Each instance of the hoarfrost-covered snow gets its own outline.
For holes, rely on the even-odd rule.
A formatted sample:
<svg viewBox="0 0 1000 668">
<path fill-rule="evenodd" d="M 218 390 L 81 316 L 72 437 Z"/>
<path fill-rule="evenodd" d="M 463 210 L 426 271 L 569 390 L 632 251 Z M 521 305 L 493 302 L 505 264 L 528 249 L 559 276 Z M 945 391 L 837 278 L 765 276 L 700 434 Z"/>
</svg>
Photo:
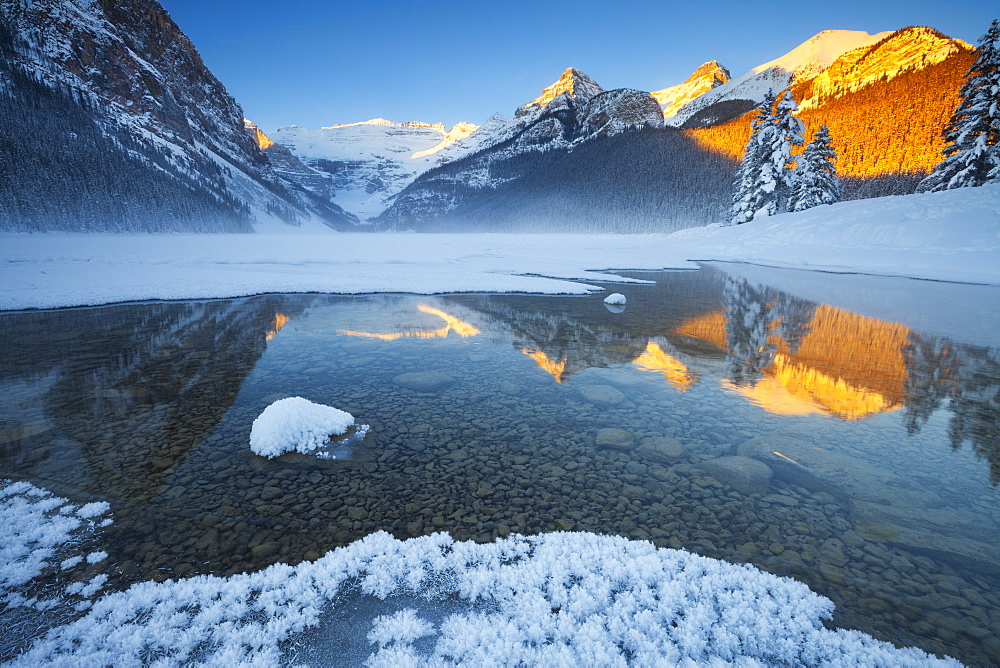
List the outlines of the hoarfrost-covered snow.
<svg viewBox="0 0 1000 668">
<path fill-rule="evenodd" d="M 619 305 L 626 305 L 626 298 L 623 294 L 619 293 L 614 293 L 607 296 L 604 300 L 604 304 Z"/>
<path fill-rule="evenodd" d="M 336 436 L 345 434 L 350 427 L 355 425 L 355 418 L 349 413 L 333 407 L 315 403 L 300 397 L 291 397 L 276 401 L 268 406 L 253 422 L 250 437 L 250 446 L 253 453 L 270 458 L 289 452 L 310 453 L 326 444 L 331 435 Z M 368 425 L 360 425 L 356 433 L 362 437 L 368 430 Z"/>
<path fill-rule="evenodd" d="M 48 568 L 71 568 L 86 558 L 89 562 L 96 553 L 80 552 L 100 524 L 94 519 L 110 511 L 108 502 L 97 502 L 79 506 L 28 483 L 0 479 L 0 549 L 0 604 L 17 605 L 27 601 L 21 595 L 21 588 Z"/>
<path fill-rule="evenodd" d="M 337 660 L 338 654 L 316 654 L 324 620 L 334 615 L 338 606 L 367 612 L 349 618 L 350 633 L 370 641 L 369 665 L 438 665 L 459 663 L 485 665 L 680 665 L 959 665 L 951 660 L 938 660 L 917 649 L 899 649 L 857 631 L 825 629 L 821 621 L 831 617 L 834 605 L 801 583 L 738 565 L 619 537 L 560 532 L 532 537 L 514 535 L 487 545 L 453 541 L 446 533 L 399 541 L 382 531 L 294 568 L 280 563 L 258 572 L 227 577 L 199 576 L 185 580 L 141 583 L 98 600 L 84 617 L 58 628 L 13 661 L 15 667 L 42 663 L 132 665 L 158 660 L 163 665 L 203 662 L 214 665 L 290 663 L 282 648 L 294 647 L 298 658 L 312 653 L 321 664 Z M 442 617 L 432 611 L 444 601 L 451 612 Z M 376 605 L 354 606 L 361 599 L 374 601 Z"/>
<path fill-rule="evenodd" d="M 374 293 L 510 292 L 581 294 L 599 290 L 593 282 L 628 281 L 606 270 L 610 267 L 646 270 L 698 267 L 694 261 L 723 260 L 778 266 L 1000 285 L 1000 184 L 938 192 L 842 202 L 801 212 L 778 215 L 732 227 L 709 226 L 663 235 L 341 234 L 308 235 L 160 235 L 150 244 L 150 235 L 0 234 L 0 310 L 88 305 L 135 300 L 228 297 L 274 292 Z"/>
</svg>

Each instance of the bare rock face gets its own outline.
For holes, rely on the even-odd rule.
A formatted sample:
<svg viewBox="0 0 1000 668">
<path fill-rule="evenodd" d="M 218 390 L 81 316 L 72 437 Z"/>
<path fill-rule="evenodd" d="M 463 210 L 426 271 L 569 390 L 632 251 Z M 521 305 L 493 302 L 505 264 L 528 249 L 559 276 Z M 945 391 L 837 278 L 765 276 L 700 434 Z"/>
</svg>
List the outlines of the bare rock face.
<svg viewBox="0 0 1000 668">
<path fill-rule="evenodd" d="M 617 89 L 599 94 L 589 101 L 581 111 L 581 115 L 579 134 L 586 137 L 609 136 L 625 131 L 649 128 L 657 129 L 663 127 L 663 115 L 659 105 L 650 93 L 628 89 Z"/>
<path fill-rule="evenodd" d="M 596 81 L 575 68 L 568 68 L 562 74 L 558 80 L 543 90 L 540 96 L 520 108 L 517 113 L 523 113 L 547 106 L 560 97 L 564 96 L 575 99 L 579 103 L 584 103 L 605 91 Z"/>
<path fill-rule="evenodd" d="M 769 487 L 773 472 L 767 465 L 757 460 L 738 456 L 727 456 L 704 462 L 700 465 L 707 473 L 723 483 L 744 494 L 765 493 Z"/>
</svg>

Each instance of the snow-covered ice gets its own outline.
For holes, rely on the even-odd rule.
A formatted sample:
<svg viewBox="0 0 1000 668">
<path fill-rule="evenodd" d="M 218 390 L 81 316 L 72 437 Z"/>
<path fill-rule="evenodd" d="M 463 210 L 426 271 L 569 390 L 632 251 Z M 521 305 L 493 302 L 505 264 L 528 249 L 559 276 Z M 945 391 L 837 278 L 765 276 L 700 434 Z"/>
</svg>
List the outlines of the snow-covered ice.
<svg viewBox="0 0 1000 668">
<path fill-rule="evenodd" d="M 693 228 L 668 235 L 337 234 L 239 235 L 134 235 L 0 234 L 0 309 L 45 308 L 136 300 L 229 297 L 271 292 L 373 293 L 512 292 L 579 294 L 597 290 L 593 282 L 622 280 L 608 269 L 692 269 L 702 260 L 738 261 L 766 265 L 1000 285 L 1000 184 L 942 192 L 851 201 L 765 218 L 734 227 Z"/>
<path fill-rule="evenodd" d="M 330 437 L 344 435 L 355 423 L 355 419 L 350 413 L 333 407 L 315 403 L 301 397 L 290 397 L 273 402 L 253 421 L 250 437 L 250 448 L 256 454 L 270 458 L 276 457 L 289 452 L 310 453 L 325 445 Z M 355 434 L 363 437 L 369 429 L 368 425 L 358 425 Z"/>
<path fill-rule="evenodd" d="M 605 298 L 604 301 L 605 304 L 616 305 L 626 305 L 626 298 L 623 294 L 619 293 L 612 293 Z"/>
</svg>

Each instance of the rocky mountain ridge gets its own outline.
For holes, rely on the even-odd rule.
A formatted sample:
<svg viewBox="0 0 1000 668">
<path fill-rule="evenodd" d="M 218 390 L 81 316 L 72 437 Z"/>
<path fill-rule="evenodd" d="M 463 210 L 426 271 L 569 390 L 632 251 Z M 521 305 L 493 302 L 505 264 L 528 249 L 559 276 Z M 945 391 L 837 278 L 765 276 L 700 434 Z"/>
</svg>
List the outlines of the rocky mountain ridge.
<svg viewBox="0 0 1000 668">
<path fill-rule="evenodd" d="M 767 91 L 791 87 L 802 104 L 802 115 L 811 129 L 829 123 L 849 181 L 849 197 L 908 193 L 924 170 L 940 157 L 940 129 L 953 109 L 971 47 L 928 28 L 910 28 L 871 35 L 861 31 L 825 30 L 784 55 L 732 79 L 715 60 L 700 66 L 685 83 L 653 93 L 611 91 L 622 103 L 600 113 L 610 123 L 608 132 L 595 132 L 594 102 L 611 100 L 609 92 L 596 94 L 582 106 L 569 92 L 582 91 L 585 98 L 595 90 L 592 85 L 578 86 L 581 73 L 571 68 L 539 98 L 519 108 L 514 118 L 473 133 L 467 140 L 478 140 L 475 149 L 418 177 L 375 222 L 387 229 L 455 229 L 452 225 L 509 229 L 503 217 L 523 221 L 513 227 L 522 230 L 530 211 L 510 198 L 519 197 L 541 208 L 534 215 L 546 230 L 565 229 L 574 224 L 562 211 L 573 211 L 577 219 L 592 217 L 574 205 L 592 192 L 631 189 L 632 195 L 625 207 L 634 218 L 624 226 L 632 230 L 660 231 L 715 222 L 726 207 L 733 175 L 750 131 L 749 114 Z M 602 144 L 607 169 L 581 163 L 581 145 L 597 137 L 610 139 Z M 672 150 L 689 161 L 686 177 L 650 153 L 631 154 L 640 144 L 651 151 Z M 631 174 L 634 162 L 650 166 L 614 186 L 610 170 Z M 640 141 L 613 138 L 629 130 L 653 134 Z M 623 217 L 623 211 L 601 210 L 605 220 Z M 652 104 L 662 109 L 663 123 L 652 120 Z M 657 208 L 683 206 L 686 212 L 665 214 Z M 544 159 L 525 159 L 527 152 L 549 153 Z M 673 129 L 683 132 L 682 137 L 655 134 Z M 574 175 L 557 183 L 557 173 Z M 692 193 L 716 199 L 700 201 Z M 903 111 L 911 107 L 921 110 L 919 114 Z"/>
<path fill-rule="evenodd" d="M 972 51 L 969 45 L 922 26 L 875 34 L 840 30 L 823 31 L 788 53 L 734 78 L 716 60 L 703 63 L 685 82 L 650 93 L 628 89 L 608 90 L 572 66 L 510 117 L 497 114 L 482 124 L 398 123 L 380 118 L 319 128 L 284 127 L 268 136 L 243 117 L 242 109 L 205 66 L 193 45 L 155 0 L 0 0 L 0 110 L 11 140 L 0 144 L 0 166 L 26 165 L 0 186 L 0 229 L 253 231 L 261 222 L 354 229 L 361 218 L 381 229 L 536 229 L 534 219 L 550 230 L 566 229 L 580 219 L 602 231 L 660 231 L 713 222 L 724 208 L 733 171 L 749 132 L 749 112 L 768 89 L 792 88 L 808 128 L 829 124 L 844 175 L 861 180 L 848 188 L 855 196 L 900 193 L 940 156 L 940 130 L 953 108 Z"/>
<path fill-rule="evenodd" d="M 729 81 L 731 77 L 729 71 L 713 59 L 701 65 L 683 83 L 652 92 L 651 94 L 661 106 L 665 119 L 671 118 L 677 114 L 680 109 L 703 94 Z"/>
<path fill-rule="evenodd" d="M 21 139 L 6 143 L 0 159 L 24 163 L 25 154 L 38 157 L 5 182 L 4 205 L 0 205 L 0 227 L 31 229 L 55 225 L 60 229 L 252 231 L 255 221 L 268 220 L 294 225 L 309 221 L 347 229 L 356 219 L 276 173 L 244 127 L 241 107 L 206 67 L 192 43 L 157 2 L 145 0 L 95 0 L 86 4 L 63 0 L 0 0 L 0 105 L 4 106 L 5 129 Z M 64 150 L 84 137 L 90 140 L 86 150 Z M 100 168 L 101 174 L 89 179 L 83 176 Z M 35 194 L 38 183 L 51 184 Z M 63 155 L 58 161 L 42 152 Z"/>
</svg>

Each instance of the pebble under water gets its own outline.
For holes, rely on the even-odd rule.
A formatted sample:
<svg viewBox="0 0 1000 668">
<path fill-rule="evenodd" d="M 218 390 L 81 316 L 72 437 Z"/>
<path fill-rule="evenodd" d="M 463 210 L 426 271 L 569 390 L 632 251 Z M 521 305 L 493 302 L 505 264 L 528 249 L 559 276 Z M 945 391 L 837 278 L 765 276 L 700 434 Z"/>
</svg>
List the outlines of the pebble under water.
<svg viewBox="0 0 1000 668">
<path fill-rule="evenodd" d="M 79 502 L 109 500 L 114 521 L 102 537 L 117 589 L 141 580 L 253 571 L 277 562 L 298 563 L 382 529 L 401 539 L 445 530 L 460 540 L 568 530 L 614 534 L 742 563 L 801 580 L 836 603 L 835 624 L 976 665 L 1000 664 L 1000 339 L 948 337 L 921 319 L 893 321 L 813 302 L 720 268 L 629 275 L 656 283 L 606 286 L 627 296 L 626 310 L 606 308 L 602 293 L 584 297 L 501 295 L 405 296 L 270 295 L 243 299 L 139 304 L 0 314 L 0 477 L 25 480 Z M 330 449 L 335 459 L 291 453 L 269 460 L 250 453 L 250 425 L 266 406 L 290 395 L 341 408 L 372 428 L 363 441 Z M 927 286 L 909 281 L 917 300 Z"/>
</svg>

